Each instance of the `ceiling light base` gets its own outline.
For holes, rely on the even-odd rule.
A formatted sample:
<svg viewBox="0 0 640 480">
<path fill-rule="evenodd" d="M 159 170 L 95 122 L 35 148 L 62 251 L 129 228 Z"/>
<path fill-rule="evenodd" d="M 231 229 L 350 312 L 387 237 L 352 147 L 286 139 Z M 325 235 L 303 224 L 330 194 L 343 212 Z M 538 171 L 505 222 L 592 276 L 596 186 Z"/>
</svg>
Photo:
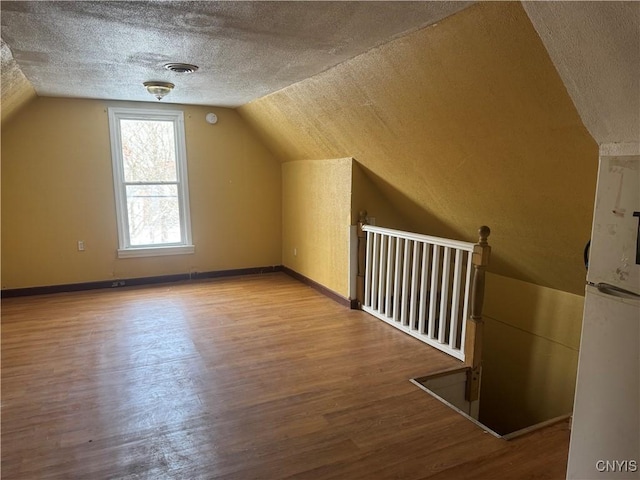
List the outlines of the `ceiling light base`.
<svg viewBox="0 0 640 480">
<path fill-rule="evenodd" d="M 175 86 L 173 83 L 165 82 L 152 81 L 148 81 L 143 83 L 149 93 L 156 97 L 159 102 L 164 97 L 170 93 Z"/>
</svg>

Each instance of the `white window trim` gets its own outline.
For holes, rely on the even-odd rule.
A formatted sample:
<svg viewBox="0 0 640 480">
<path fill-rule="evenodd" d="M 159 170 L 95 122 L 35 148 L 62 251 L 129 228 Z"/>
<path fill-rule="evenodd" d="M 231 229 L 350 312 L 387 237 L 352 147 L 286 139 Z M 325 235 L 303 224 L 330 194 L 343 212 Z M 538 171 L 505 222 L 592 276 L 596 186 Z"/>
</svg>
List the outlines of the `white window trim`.
<svg viewBox="0 0 640 480">
<path fill-rule="evenodd" d="M 195 248 L 192 243 L 189 200 L 187 162 L 184 122 L 184 115 L 182 111 L 170 110 L 158 110 L 131 108 L 123 108 L 109 107 L 108 112 L 112 158 L 115 200 L 119 243 L 117 251 L 118 258 L 127 258 L 187 254 L 195 253 Z M 183 241 L 178 243 L 155 245 L 134 246 L 130 245 L 125 184 L 122 157 L 122 147 L 120 131 L 120 119 L 172 121 L 174 128 L 174 136 L 176 144 L 177 180 L 180 216 L 182 221 L 181 228 L 183 235 Z"/>
<path fill-rule="evenodd" d="M 192 254 L 196 251 L 194 245 L 174 246 L 163 246 L 151 247 L 132 247 L 128 249 L 118 249 L 118 258 L 150 257 L 157 256 L 188 254 Z"/>
</svg>

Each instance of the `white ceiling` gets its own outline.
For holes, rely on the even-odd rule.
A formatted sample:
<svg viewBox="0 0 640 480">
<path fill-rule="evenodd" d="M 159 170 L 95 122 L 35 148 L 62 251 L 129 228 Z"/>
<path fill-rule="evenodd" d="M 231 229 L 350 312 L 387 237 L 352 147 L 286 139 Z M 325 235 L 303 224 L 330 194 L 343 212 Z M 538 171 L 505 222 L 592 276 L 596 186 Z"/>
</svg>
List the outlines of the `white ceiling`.
<svg viewBox="0 0 640 480">
<path fill-rule="evenodd" d="M 2 36 L 21 70 L 40 96 L 75 97 L 142 101 L 153 100 L 141 84 L 150 80 L 169 81 L 177 86 L 162 102 L 235 107 L 303 80 L 398 36 L 436 22 L 464 8 L 473 2 L 316 2 L 198 1 L 1 1 Z M 196 63 L 201 69 L 191 74 L 177 74 L 162 68 L 168 62 Z"/>
<path fill-rule="evenodd" d="M 598 144 L 640 142 L 640 2 L 629 2 L 605 1 L 601 2 L 523 2 L 524 7 L 557 69 L 585 125 Z"/>
</svg>

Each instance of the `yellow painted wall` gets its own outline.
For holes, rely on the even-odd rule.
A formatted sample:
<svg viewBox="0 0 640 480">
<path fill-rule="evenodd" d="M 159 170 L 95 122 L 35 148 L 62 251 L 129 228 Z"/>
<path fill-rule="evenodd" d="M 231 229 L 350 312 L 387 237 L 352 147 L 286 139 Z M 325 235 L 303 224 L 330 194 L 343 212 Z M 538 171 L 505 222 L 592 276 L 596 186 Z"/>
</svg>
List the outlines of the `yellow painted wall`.
<svg viewBox="0 0 640 480">
<path fill-rule="evenodd" d="M 398 228 L 407 228 L 407 223 L 364 169 L 354 159 L 344 158 L 315 161 L 295 161 L 282 163 L 283 193 L 283 232 L 282 259 L 285 266 L 319 283 L 345 298 L 356 297 L 349 289 L 350 235 L 349 226 L 357 224 L 359 211 L 368 207 L 375 221 Z"/>
<path fill-rule="evenodd" d="M 204 107 L 149 104 L 135 104 L 42 97 L 28 104 L 2 128 L 2 288 L 15 288 L 230 269 L 281 264 L 281 167 L 234 110 L 215 108 L 220 122 L 212 126 L 203 119 L 210 108 Z M 192 230 L 196 253 L 192 255 L 123 259 L 116 259 L 117 240 L 107 110 L 110 105 L 178 109 L 184 110 L 189 174 Z M 85 241 L 86 251 L 77 252 L 77 240 Z"/>
<path fill-rule="evenodd" d="M 296 161 L 282 164 L 283 191 L 282 195 L 283 213 L 283 228 L 282 257 L 284 266 L 289 268 L 321 284 L 345 298 L 349 298 L 349 250 L 351 206 L 352 158 L 317 161 Z"/>
<path fill-rule="evenodd" d="M 385 44 L 323 73 L 241 107 L 239 111 L 282 162 L 354 156 L 360 165 L 354 172 L 354 213 L 364 207 L 384 225 L 395 208 L 407 230 L 476 242 L 479 225 L 490 225 L 492 252 L 486 309 L 485 371 L 482 400 L 493 417 L 512 427 L 569 412 L 572 404 L 585 277 L 582 253 L 590 234 L 599 148 L 586 130 L 543 45 L 519 2 L 481 2 L 432 26 Z M 384 197 L 383 206 L 366 206 L 367 194 L 377 198 Z M 356 193 L 361 184 L 367 193 Z"/>
<path fill-rule="evenodd" d="M 241 107 L 238 112 L 256 129 L 274 153 L 283 161 L 352 157 L 388 185 L 388 196 L 399 210 L 408 212 L 415 231 L 465 240 L 476 240 L 477 228 L 484 223 L 492 227 L 493 262 L 490 270 L 498 274 L 581 295 L 585 278 L 581 251 L 589 238 L 599 148 L 585 129 L 544 47 L 519 2 L 481 2 L 436 24 L 376 48 L 325 72 Z"/>
<path fill-rule="evenodd" d="M 582 296 L 538 286 L 517 280 L 496 275 L 488 274 L 484 313 L 485 321 L 482 385 L 480 401 L 480 421 L 500 432 L 510 432 L 552 418 L 572 412 L 584 300 Z"/>
<path fill-rule="evenodd" d="M 375 225 L 378 225 L 401 230 L 410 230 L 411 226 L 411 222 L 404 213 L 393 205 L 385 192 L 388 186 L 383 179 L 379 178 L 356 161 L 353 162 L 352 189 L 352 224 L 355 225 L 359 220 L 359 212 L 366 211 L 371 220 L 375 220 Z"/>
<path fill-rule="evenodd" d="M 19 85 L 13 84 L 11 89 L 5 89 L 4 83 L 2 86 L 2 97 L 0 102 L 1 122 L 3 125 L 22 108 L 28 103 L 36 98 L 36 92 L 26 80 Z"/>
</svg>

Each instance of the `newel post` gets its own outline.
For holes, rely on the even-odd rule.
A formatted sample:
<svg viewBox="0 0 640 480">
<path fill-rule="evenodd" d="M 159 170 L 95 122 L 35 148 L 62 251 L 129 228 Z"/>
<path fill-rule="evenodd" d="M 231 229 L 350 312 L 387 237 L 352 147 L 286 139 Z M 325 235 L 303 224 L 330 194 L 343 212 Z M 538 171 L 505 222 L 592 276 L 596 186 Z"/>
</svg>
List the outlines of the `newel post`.
<svg viewBox="0 0 640 480">
<path fill-rule="evenodd" d="M 364 302 L 365 280 L 365 269 L 366 247 L 366 232 L 364 232 L 363 228 L 367 223 L 367 211 L 359 211 L 359 218 L 357 226 L 357 269 L 356 292 L 356 299 L 358 304 L 358 308 L 361 309 Z"/>
<path fill-rule="evenodd" d="M 472 255 L 473 275 L 471 290 L 471 312 L 466 324 L 465 347 L 465 362 L 470 368 L 468 373 L 466 397 L 468 401 L 476 401 L 479 397 L 482 360 L 483 322 L 482 312 L 483 308 L 485 284 L 485 271 L 489 261 L 491 248 L 488 244 L 488 238 L 490 234 L 490 227 L 482 226 L 479 230 L 479 241 L 474 247 Z"/>
</svg>

